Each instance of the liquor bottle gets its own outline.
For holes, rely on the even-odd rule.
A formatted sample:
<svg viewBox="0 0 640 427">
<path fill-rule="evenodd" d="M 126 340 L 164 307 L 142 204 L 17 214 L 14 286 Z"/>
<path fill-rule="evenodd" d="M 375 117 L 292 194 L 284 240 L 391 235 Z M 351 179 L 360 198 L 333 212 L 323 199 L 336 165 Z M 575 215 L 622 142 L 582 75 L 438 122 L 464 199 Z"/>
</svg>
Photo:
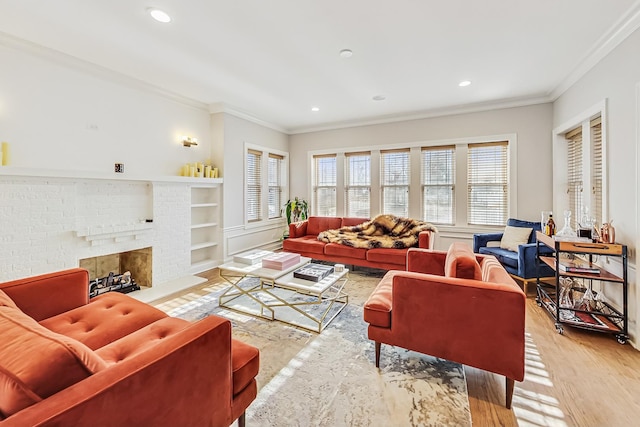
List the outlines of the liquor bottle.
<svg viewBox="0 0 640 427">
<path fill-rule="evenodd" d="M 545 228 L 545 232 L 548 236 L 552 236 L 554 235 L 556 231 L 556 226 L 551 213 L 549 216 L 549 218 Z"/>
</svg>

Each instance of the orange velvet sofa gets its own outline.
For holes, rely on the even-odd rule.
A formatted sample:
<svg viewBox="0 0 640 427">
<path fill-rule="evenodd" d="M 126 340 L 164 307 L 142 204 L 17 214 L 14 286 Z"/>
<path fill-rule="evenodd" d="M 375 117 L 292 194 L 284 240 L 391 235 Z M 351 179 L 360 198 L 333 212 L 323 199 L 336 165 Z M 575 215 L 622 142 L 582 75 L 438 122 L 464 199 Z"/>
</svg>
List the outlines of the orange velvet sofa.
<svg viewBox="0 0 640 427">
<path fill-rule="evenodd" d="M 496 258 L 490 255 L 473 254 L 472 249 L 463 243 L 453 243 L 447 251 L 436 251 L 411 248 L 407 255 L 408 271 L 388 271 L 370 296 L 364 306 L 364 319 L 368 324 L 368 337 L 375 342 L 375 364 L 379 368 L 381 344 L 393 345 L 489 371 L 506 376 L 506 406 L 510 409 L 515 381 L 522 381 L 524 377 L 525 357 L 525 326 L 526 298 L 524 293 Z"/>
<path fill-rule="evenodd" d="M 371 249 L 355 248 L 337 243 L 327 243 L 317 240 L 318 235 L 323 231 L 349 226 L 354 226 L 370 220 L 369 218 L 344 217 L 333 217 L 311 216 L 306 220 L 289 224 L 289 237 L 283 240 L 283 251 L 292 252 L 314 259 L 351 265 L 389 270 L 406 270 L 406 262 L 407 248 L 400 249 L 380 248 Z M 419 240 L 418 247 L 423 248 L 432 248 L 434 241 L 432 231 L 424 231 L 419 234 Z"/>
<path fill-rule="evenodd" d="M 256 375 L 259 369 L 259 350 L 232 338 L 230 321 L 220 317 L 210 316 L 194 323 L 167 316 L 164 312 L 124 294 L 110 292 L 88 300 L 88 271 L 77 268 L 13 281 L 0 284 L 0 426 L 230 426 L 237 418 L 244 425 L 244 411 L 257 395 Z"/>
</svg>

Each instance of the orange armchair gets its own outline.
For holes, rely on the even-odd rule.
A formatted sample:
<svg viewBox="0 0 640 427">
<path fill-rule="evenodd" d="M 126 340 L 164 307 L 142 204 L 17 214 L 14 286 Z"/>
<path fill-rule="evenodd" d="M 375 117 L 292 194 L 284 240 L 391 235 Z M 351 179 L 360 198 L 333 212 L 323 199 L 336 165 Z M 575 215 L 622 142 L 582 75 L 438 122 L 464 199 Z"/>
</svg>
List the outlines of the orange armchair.
<svg viewBox="0 0 640 427">
<path fill-rule="evenodd" d="M 0 284 L 0 427 L 19 426 L 133 426 L 156 425 L 205 426 L 227 427 L 236 419 L 244 425 L 244 411 L 257 395 L 256 377 L 259 367 L 259 351 L 255 348 L 231 338 L 231 323 L 222 317 L 210 316 L 194 323 L 168 316 L 160 310 L 126 295 L 110 292 L 88 300 L 88 273 L 82 269 L 72 269 Z"/>
<path fill-rule="evenodd" d="M 402 347 L 506 376 L 506 406 L 510 409 L 515 381 L 522 381 L 524 377 L 525 321 L 526 304 L 525 294 L 493 256 L 477 255 L 466 245 L 454 242 L 448 251 L 440 251 L 412 248 L 407 253 L 407 271 L 388 271 L 364 305 L 364 319 L 368 324 L 368 337 L 375 342 L 375 363 L 379 368 L 381 343 Z"/>
</svg>

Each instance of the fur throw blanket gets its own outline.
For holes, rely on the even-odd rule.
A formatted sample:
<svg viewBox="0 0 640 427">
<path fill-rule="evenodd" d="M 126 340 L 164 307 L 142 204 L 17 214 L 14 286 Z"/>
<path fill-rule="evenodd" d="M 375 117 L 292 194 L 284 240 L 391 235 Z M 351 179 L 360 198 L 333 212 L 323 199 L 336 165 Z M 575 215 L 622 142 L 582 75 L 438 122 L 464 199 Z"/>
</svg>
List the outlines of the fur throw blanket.
<svg viewBox="0 0 640 427">
<path fill-rule="evenodd" d="M 371 220 L 355 226 L 348 226 L 337 229 L 323 231 L 318 236 L 318 240 L 328 243 L 337 243 L 356 248 L 363 248 L 367 249 L 376 248 L 393 248 L 400 249 L 418 246 L 420 232 L 430 230 L 435 232 L 438 230 L 430 223 L 409 218 L 398 217 L 391 215 L 379 215 Z"/>
</svg>

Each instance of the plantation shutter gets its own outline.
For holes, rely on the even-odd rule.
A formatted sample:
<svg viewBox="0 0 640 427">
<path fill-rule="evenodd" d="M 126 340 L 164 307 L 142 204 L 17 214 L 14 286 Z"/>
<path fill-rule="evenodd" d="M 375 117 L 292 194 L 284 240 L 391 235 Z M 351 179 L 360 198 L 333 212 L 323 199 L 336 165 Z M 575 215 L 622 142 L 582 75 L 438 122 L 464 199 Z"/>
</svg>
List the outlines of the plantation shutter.
<svg viewBox="0 0 640 427">
<path fill-rule="evenodd" d="M 440 146 L 434 147 L 422 148 L 421 165 L 421 179 L 423 192 L 422 196 L 423 202 L 422 219 L 429 222 L 454 225 L 455 215 L 455 146 Z"/>
<path fill-rule="evenodd" d="M 508 173 L 508 141 L 473 144 L 468 144 L 468 195 L 467 199 L 468 207 L 468 223 L 475 225 L 505 225 L 508 215 L 508 196 L 509 192 Z"/>
<path fill-rule="evenodd" d="M 602 135 L 601 117 L 592 120 L 590 124 L 592 147 L 592 169 L 591 173 L 592 187 L 593 216 L 595 217 L 597 224 L 601 224 L 604 222 L 603 213 L 603 158 Z"/>
<path fill-rule="evenodd" d="M 261 219 L 261 168 L 262 152 L 250 149 L 247 151 L 246 178 L 246 207 L 247 221 L 257 221 Z"/>
<path fill-rule="evenodd" d="M 402 217 L 408 217 L 409 195 L 410 169 L 409 155 L 410 153 L 409 149 L 402 149 L 398 150 L 389 150 L 381 151 L 381 182 L 383 209 L 383 214 L 391 214 Z"/>
<path fill-rule="evenodd" d="M 282 162 L 284 157 L 280 155 L 269 153 L 268 160 L 268 219 L 281 217 L 281 206 L 282 202 L 281 200 L 282 188 L 281 184 L 282 168 Z"/>
<path fill-rule="evenodd" d="M 313 156 L 315 173 L 314 176 L 314 199 L 313 207 L 316 215 L 323 216 L 336 216 L 336 205 L 337 163 L 336 154 L 326 155 Z"/>
<path fill-rule="evenodd" d="M 370 152 L 361 152 L 357 153 L 345 153 L 346 167 L 345 204 L 348 217 L 353 217 L 370 218 L 371 160 Z"/>
<path fill-rule="evenodd" d="M 582 127 L 580 126 L 564 134 L 567 141 L 568 158 L 567 169 L 568 182 L 567 189 L 569 208 L 573 213 L 571 223 L 572 228 L 578 229 L 578 221 L 582 221 L 583 207 L 583 200 L 582 196 L 583 186 L 583 165 L 582 145 L 583 140 L 582 133 Z"/>
</svg>

